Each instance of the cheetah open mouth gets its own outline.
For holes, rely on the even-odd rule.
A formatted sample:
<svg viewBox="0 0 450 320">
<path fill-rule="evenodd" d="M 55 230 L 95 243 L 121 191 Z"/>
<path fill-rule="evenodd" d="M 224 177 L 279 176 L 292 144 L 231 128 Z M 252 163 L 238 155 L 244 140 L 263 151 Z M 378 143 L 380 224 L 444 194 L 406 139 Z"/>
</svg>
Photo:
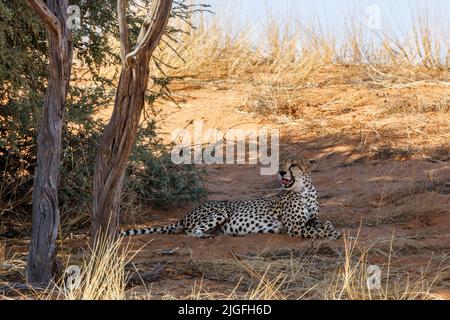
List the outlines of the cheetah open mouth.
<svg viewBox="0 0 450 320">
<path fill-rule="evenodd" d="M 281 180 L 282 184 L 285 188 L 289 188 L 292 187 L 295 182 L 295 180 L 293 177 L 291 180 L 287 179 L 283 179 Z"/>
</svg>

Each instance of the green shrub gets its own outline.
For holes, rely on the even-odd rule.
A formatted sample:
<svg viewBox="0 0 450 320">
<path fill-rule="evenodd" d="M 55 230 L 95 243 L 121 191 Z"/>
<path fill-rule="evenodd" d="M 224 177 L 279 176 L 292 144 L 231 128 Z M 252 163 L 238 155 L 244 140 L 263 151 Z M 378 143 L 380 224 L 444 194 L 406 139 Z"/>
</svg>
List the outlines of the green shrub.
<svg viewBox="0 0 450 320">
<path fill-rule="evenodd" d="M 8 215 L 14 220 L 31 221 L 31 198 L 36 157 L 36 139 L 48 72 L 46 33 L 24 0 L 0 1 L 0 215 Z M 73 36 L 75 51 L 84 68 L 89 70 L 94 81 L 82 86 L 73 81 L 70 89 L 65 116 L 59 197 L 63 228 L 85 227 L 90 221 L 92 206 L 93 171 L 98 147 L 105 124 L 98 120 L 96 114 L 99 108 L 112 104 L 115 90 L 110 79 L 99 77 L 100 68 L 118 64 L 117 50 L 112 49 L 110 39 L 118 38 L 118 29 L 116 21 L 116 0 L 107 0 L 100 5 L 93 1 L 72 1 L 81 7 L 81 12 L 89 12 L 82 20 L 81 29 L 74 32 Z M 128 206 L 143 205 L 165 207 L 199 199 L 204 194 L 198 170 L 191 166 L 176 167 L 171 163 L 167 147 L 157 139 L 157 123 L 148 120 L 140 131 L 127 172 L 123 193 L 124 203 Z M 154 79 L 160 87 L 159 93 L 149 92 L 147 99 L 149 104 L 168 94 L 166 87 L 170 79 Z M 135 38 L 139 28 L 139 17 L 129 16 L 131 36 Z M 82 40 L 87 36 L 91 40 L 88 47 Z"/>
</svg>

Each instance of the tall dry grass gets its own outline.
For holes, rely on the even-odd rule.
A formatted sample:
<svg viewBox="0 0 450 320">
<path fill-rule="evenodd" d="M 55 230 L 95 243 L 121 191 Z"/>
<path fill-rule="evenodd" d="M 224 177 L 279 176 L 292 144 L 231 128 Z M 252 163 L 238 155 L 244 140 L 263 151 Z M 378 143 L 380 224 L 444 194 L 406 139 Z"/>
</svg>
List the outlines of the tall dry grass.
<svg viewBox="0 0 450 320">
<path fill-rule="evenodd" d="M 270 11 L 261 32 L 256 36 L 250 22 L 242 24 L 241 29 L 231 28 L 235 22 L 231 16 L 246 16 L 240 12 L 232 12 L 226 17 L 206 14 L 193 18 L 191 23 L 198 28 L 193 29 L 186 25 L 175 22 L 174 27 L 185 31 L 179 35 L 177 43 L 167 42 L 158 49 L 158 55 L 166 63 L 174 68 L 163 66 L 165 73 L 174 76 L 191 76 L 205 79 L 224 78 L 261 80 L 264 74 L 270 75 L 270 83 L 306 83 L 324 66 L 339 64 L 382 67 L 389 68 L 389 73 L 415 79 L 437 78 L 441 80 L 448 79 L 450 32 L 450 26 L 445 16 L 439 16 L 431 9 L 415 8 L 409 12 L 412 23 L 410 28 L 402 28 L 402 22 L 384 17 L 382 28 L 372 29 L 368 27 L 364 10 L 350 11 L 342 20 L 346 21 L 342 27 L 335 27 L 332 23 L 319 18 L 299 19 L 293 13 L 282 22 L 274 18 Z"/>
<path fill-rule="evenodd" d="M 398 266 L 394 267 L 392 262 L 393 256 L 392 239 L 388 251 L 387 260 L 383 266 L 376 266 L 385 268 L 385 274 L 379 274 L 382 276 L 379 287 L 370 289 L 368 283 L 368 278 L 374 275 L 372 265 L 369 261 L 370 259 L 370 248 L 360 248 L 355 241 L 344 238 L 344 244 L 345 248 L 344 253 L 343 265 L 338 267 L 327 290 L 324 291 L 324 298 L 334 300 L 371 300 L 375 299 L 390 300 L 395 300 L 440 299 L 439 295 L 433 293 L 443 275 L 447 268 L 442 268 L 439 270 L 435 271 L 434 275 L 427 275 L 423 272 L 412 276 L 412 274 L 401 272 Z"/>
<path fill-rule="evenodd" d="M 81 268 L 79 286 L 74 286 L 68 287 L 65 284 L 62 289 L 64 293 L 64 299 L 71 300 L 123 300 L 126 298 L 125 293 L 126 282 L 125 265 L 129 262 L 129 257 L 122 247 L 120 240 L 112 242 L 107 240 L 98 241 L 90 253 L 89 258 L 84 260 Z"/>
<path fill-rule="evenodd" d="M 90 247 L 81 260 L 81 261 L 75 264 L 66 266 L 66 272 L 63 279 L 58 283 L 53 283 L 45 290 L 41 292 L 34 292 L 34 297 L 38 299 L 47 300 L 51 299 L 62 300 L 126 300 L 126 296 L 127 274 L 125 270 L 125 265 L 135 256 L 130 253 L 130 247 L 121 245 L 121 239 L 117 240 L 101 239 L 100 241 L 96 241 L 94 247 Z"/>
<path fill-rule="evenodd" d="M 168 291 L 164 299 L 190 299 L 194 300 L 223 299 L 267 300 L 310 299 L 343 300 L 383 300 L 442 299 L 438 292 L 448 290 L 448 278 L 450 271 L 447 257 L 435 254 L 423 270 L 406 270 L 398 260 L 398 245 L 394 239 L 381 239 L 369 246 L 362 246 L 356 238 L 344 237 L 344 248 L 333 248 L 322 242 L 301 251 L 262 251 L 256 254 L 211 262 L 199 261 L 190 262 L 204 278 L 195 280 L 188 295 Z M 152 290 L 147 289 L 144 281 L 136 288 L 127 291 L 128 274 L 125 267 L 134 256 L 127 246 L 123 247 L 119 242 L 102 241 L 79 263 L 80 269 L 79 280 L 65 278 L 63 284 L 54 284 L 44 291 L 33 291 L 29 294 L 19 294 L 22 298 L 72 300 L 106 300 L 147 299 L 152 298 Z M 368 288 L 368 278 L 373 274 L 369 267 L 376 264 L 380 269 L 380 287 L 373 289 Z M 218 292 L 205 285 L 206 279 L 219 282 L 224 289 Z"/>
<path fill-rule="evenodd" d="M 433 269 L 428 265 L 423 271 L 407 272 L 395 260 L 392 243 L 383 249 L 372 247 L 359 247 L 358 241 L 346 237 L 343 252 L 335 252 L 325 247 L 315 249 L 297 256 L 295 252 L 287 253 L 267 253 L 250 257 L 219 261 L 215 263 L 198 263 L 199 270 L 203 272 L 205 278 L 235 283 L 234 289 L 228 292 L 213 292 L 201 281 L 194 284 L 190 295 L 184 298 L 199 300 L 206 299 L 247 299 L 251 300 L 290 299 L 360 300 L 421 300 L 442 299 L 438 292 L 446 288 L 445 279 L 450 271 L 443 257 L 443 262 Z M 376 265 L 381 269 L 380 287 L 369 289 L 368 282 L 369 277 L 373 275 L 372 265 Z M 385 257 L 375 264 L 371 262 L 375 253 L 381 254 Z"/>
</svg>

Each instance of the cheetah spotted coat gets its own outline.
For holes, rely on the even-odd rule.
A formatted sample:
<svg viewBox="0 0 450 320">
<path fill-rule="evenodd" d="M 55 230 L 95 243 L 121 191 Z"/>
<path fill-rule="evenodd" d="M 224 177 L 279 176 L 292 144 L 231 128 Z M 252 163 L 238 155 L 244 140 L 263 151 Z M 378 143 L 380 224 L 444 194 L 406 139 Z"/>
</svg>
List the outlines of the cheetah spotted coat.
<svg viewBox="0 0 450 320">
<path fill-rule="evenodd" d="M 132 229 L 121 232 L 121 236 L 129 236 L 145 234 L 174 234 L 183 233 L 200 238 L 209 237 L 216 233 L 233 236 L 242 236 L 253 233 L 282 233 L 292 237 L 337 239 L 341 236 L 329 221 L 323 222 L 318 219 L 319 207 L 316 190 L 312 184 L 307 162 L 302 159 L 298 161 L 290 159 L 283 162 L 280 170 L 280 174 L 283 184 L 283 190 L 275 195 L 259 199 L 239 201 L 208 201 L 196 207 L 183 218 L 174 224 L 162 227 L 138 229 Z"/>
</svg>

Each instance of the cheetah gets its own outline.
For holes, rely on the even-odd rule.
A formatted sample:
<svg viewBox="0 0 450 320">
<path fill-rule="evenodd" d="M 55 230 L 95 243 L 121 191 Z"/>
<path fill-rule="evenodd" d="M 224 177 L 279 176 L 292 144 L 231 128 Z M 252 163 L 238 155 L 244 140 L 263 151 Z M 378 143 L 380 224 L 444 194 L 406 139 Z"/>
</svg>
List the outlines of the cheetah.
<svg viewBox="0 0 450 320">
<path fill-rule="evenodd" d="M 198 206 L 176 223 L 162 227 L 126 230 L 120 233 L 122 237 L 146 234 L 177 234 L 184 233 L 191 236 L 201 238 L 208 238 L 215 234 L 220 234 L 234 236 L 242 236 L 254 233 L 267 233 L 286 234 L 291 237 L 327 239 L 339 239 L 341 235 L 328 220 L 324 222 L 318 219 L 319 205 L 317 198 L 317 193 L 311 181 L 310 168 L 310 163 L 302 158 L 298 159 L 290 158 L 281 163 L 279 173 L 282 189 L 278 194 L 258 199 L 239 201 L 208 201 Z"/>
</svg>

